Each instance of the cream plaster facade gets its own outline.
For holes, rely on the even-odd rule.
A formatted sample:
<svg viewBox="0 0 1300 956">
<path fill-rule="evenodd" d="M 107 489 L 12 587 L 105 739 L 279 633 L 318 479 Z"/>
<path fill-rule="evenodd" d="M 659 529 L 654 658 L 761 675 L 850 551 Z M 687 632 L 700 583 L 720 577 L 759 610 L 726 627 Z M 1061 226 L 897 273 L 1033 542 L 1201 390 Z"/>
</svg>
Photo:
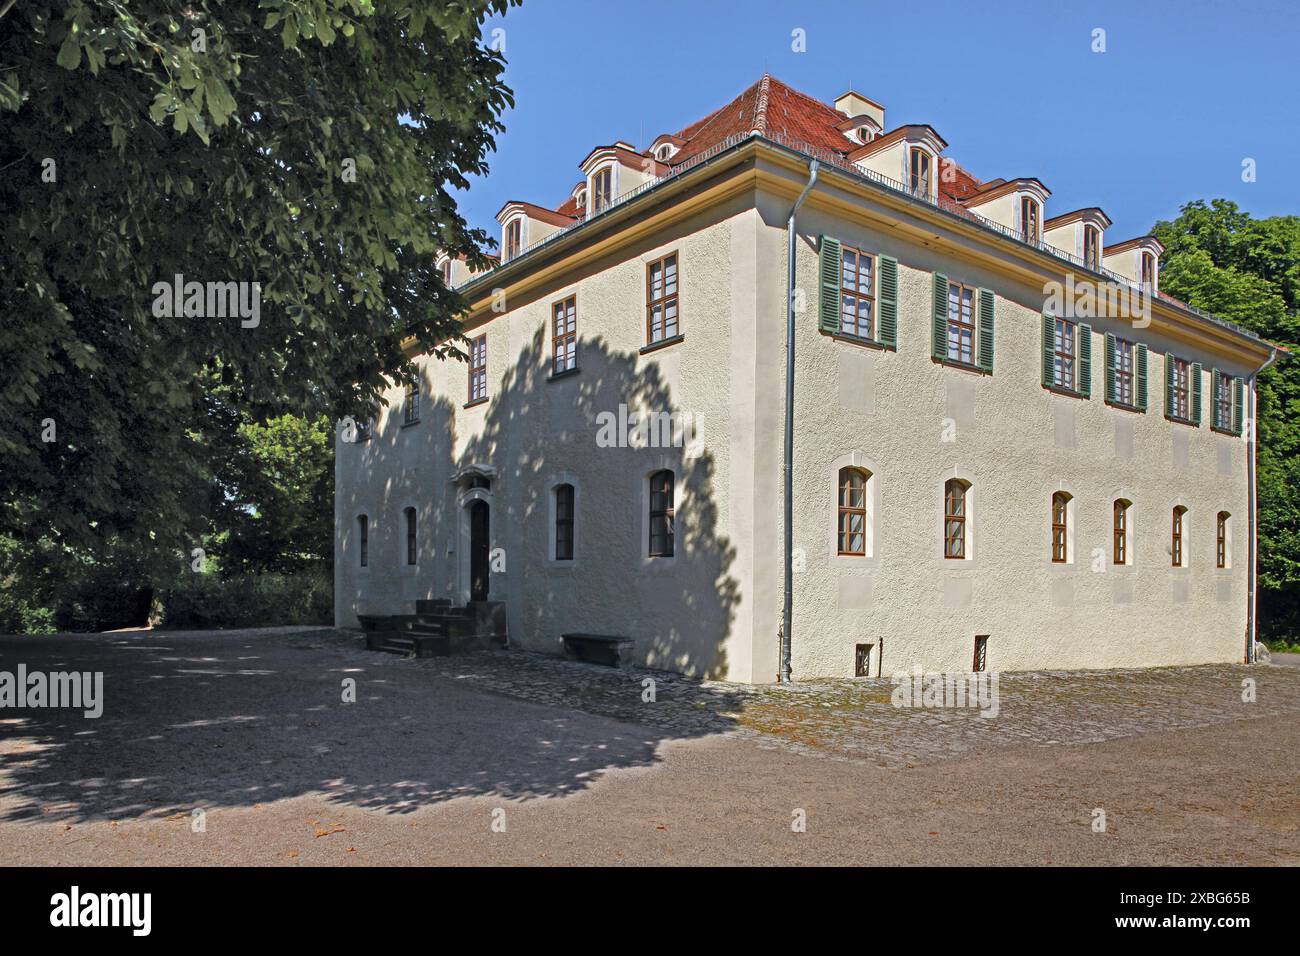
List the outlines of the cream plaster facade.
<svg viewBox="0 0 1300 956">
<path fill-rule="evenodd" d="M 826 167 L 797 219 L 792 670 L 795 678 L 853 675 L 857 645 L 873 644 L 871 672 L 970 669 L 975 636 L 987 634 L 989 669 L 1099 668 L 1241 660 L 1247 611 L 1247 443 L 1210 429 L 1210 367 L 1247 377 L 1268 355 L 1267 345 L 1161 302 L 1149 327 L 1092 318 L 1092 398 L 1061 395 L 1040 385 L 1044 284 L 1062 281 L 1071 264 L 841 170 Z M 488 500 L 494 556 L 489 598 L 506 602 L 511 645 L 558 653 L 562 631 L 587 631 L 631 636 L 642 663 L 693 674 L 764 683 L 777 678 L 783 566 L 782 505 L 786 297 L 786 217 L 808 174 L 808 159 L 755 136 L 468 284 L 467 336 L 487 335 L 488 402 L 469 406 L 465 364 L 417 356 L 424 383 L 419 424 L 403 426 L 401 390 L 395 388 L 371 439 L 337 446 L 336 620 L 354 626 L 357 613 L 404 613 L 418 597 L 468 598 L 468 504 Z M 898 330 L 895 350 L 848 342 L 818 331 L 819 236 L 898 260 Z M 989 375 L 931 359 L 932 277 L 934 272 L 996 293 L 995 367 Z M 600 447 L 600 421 L 621 409 L 689 414 L 699 425 L 701 448 Z M 1146 343 L 1150 351 L 1148 412 L 1123 411 L 1104 401 L 1102 351 L 1106 331 Z M 869 471 L 871 545 L 866 558 L 835 554 L 836 475 L 846 463 Z M 646 265 L 672 252 L 679 256 L 681 341 L 646 349 Z M 1204 364 L 1204 417 L 1200 428 L 1169 421 L 1163 414 L 1164 351 Z M 676 472 L 676 546 L 673 558 L 647 557 L 648 475 L 663 467 Z M 943 486 L 950 476 L 971 482 L 968 561 L 942 557 Z M 551 305 L 576 295 L 579 343 L 577 373 L 551 377 Z M 576 488 L 575 559 L 554 560 L 554 488 L 563 481 Z M 1050 562 L 1051 496 L 1060 489 L 1072 495 L 1072 562 Z M 1132 501 L 1131 564 L 1111 563 L 1111 512 L 1116 497 Z M 1170 567 L 1171 511 L 1178 503 L 1188 508 L 1187 568 Z M 1231 512 L 1231 568 L 1215 568 L 1215 514 Z M 403 508 L 417 508 L 419 564 L 405 565 Z M 369 567 L 358 567 L 358 515 L 369 519 Z M 489 488 L 469 488 L 471 475 L 486 476 Z"/>
</svg>

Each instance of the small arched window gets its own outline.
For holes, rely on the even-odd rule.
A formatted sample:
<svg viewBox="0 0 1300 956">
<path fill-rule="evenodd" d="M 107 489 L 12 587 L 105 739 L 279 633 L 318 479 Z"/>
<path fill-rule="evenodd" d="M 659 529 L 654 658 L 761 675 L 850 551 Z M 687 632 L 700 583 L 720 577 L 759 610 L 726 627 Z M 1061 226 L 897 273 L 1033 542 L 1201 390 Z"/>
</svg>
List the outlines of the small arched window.
<svg viewBox="0 0 1300 956">
<path fill-rule="evenodd" d="M 664 469 L 651 474 L 649 480 L 649 555 L 653 557 L 670 557 L 674 555 L 674 483 L 675 477 L 673 471 Z"/>
<path fill-rule="evenodd" d="M 522 248 L 522 218 L 516 218 L 507 223 L 505 230 L 505 239 L 504 260 L 512 259 L 519 254 Z"/>
<path fill-rule="evenodd" d="M 1052 495 L 1052 534 L 1051 538 L 1053 563 L 1067 563 L 1069 556 L 1069 508 L 1070 496 L 1061 490 Z"/>
<path fill-rule="evenodd" d="M 1037 242 L 1041 235 L 1041 208 L 1037 200 L 1025 195 L 1021 200 L 1021 224 L 1022 238 L 1028 242 Z"/>
<path fill-rule="evenodd" d="M 911 147 L 909 162 L 909 187 L 912 194 L 928 200 L 931 195 L 931 156 L 927 151 L 918 147 Z"/>
<path fill-rule="evenodd" d="M 1113 503 L 1113 564 L 1118 565 L 1127 565 L 1129 561 L 1129 509 L 1132 503 L 1124 499 L 1116 499 Z"/>
<path fill-rule="evenodd" d="M 574 555 L 574 486 L 566 483 L 555 487 L 555 560 L 572 560 Z"/>
<path fill-rule="evenodd" d="M 359 555 L 359 567 L 368 567 L 368 517 L 364 514 L 357 517 L 358 527 Z"/>
<path fill-rule="evenodd" d="M 946 481 L 944 493 L 944 558 L 949 559 L 965 559 L 967 550 L 967 494 L 970 484 L 962 480 L 954 478 Z"/>
<path fill-rule="evenodd" d="M 1100 269 L 1101 232 L 1097 227 L 1089 224 L 1084 226 L 1084 255 L 1085 265 L 1094 270 Z"/>
<path fill-rule="evenodd" d="M 1140 282 L 1144 287 L 1153 288 L 1155 284 L 1156 258 L 1153 253 L 1145 251 L 1141 253 L 1140 265 Z"/>
<path fill-rule="evenodd" d="M 865 471 L 851 466 L 840 469 L 838 477 L 838 554 L 848 556 L 865 556 L 867 536 L 867 504 L 866 499 L 868 475 Z"/>
<path fill-rule="evenodd" d="M 1185 566 L 1184 538 L 1187 508 L 1183 506 L 1178 506 L 1173 509 L 1171 531 L 1171 565 L 1176 568 Z"/>
<path fill-rule="evenodd" d="M 593 173 L 591 179 L 592 201 L 592 211 L 593 215 L 597 214 L 608 208 L 612 201 L 613 195 L 612 176 L 613 166 L 607 166 Z"/>
<path fill-rule="evenodd" d="M 416 565 L 418 561 L 417 528 L 417 516 L 415 507 L 406 507 L 404 511 L 406 538 L 406 565 Z"/>
<path fill-rule="evenodd" d="M 1231 566 L 1230 545 L 1230 514 L 1225 511 L 1220 511 L 1217 516 L 1216 547 L 1216 568 L 1225 569 Z"/>
</svg>

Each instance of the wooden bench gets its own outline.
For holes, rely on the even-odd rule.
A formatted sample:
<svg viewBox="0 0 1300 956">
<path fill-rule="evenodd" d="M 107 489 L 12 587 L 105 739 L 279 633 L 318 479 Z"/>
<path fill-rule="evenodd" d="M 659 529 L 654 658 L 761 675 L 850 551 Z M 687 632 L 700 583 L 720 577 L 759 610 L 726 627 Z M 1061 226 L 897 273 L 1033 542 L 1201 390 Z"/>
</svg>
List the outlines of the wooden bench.
<svg viewBox="0 0 1300 956">
<path fill-rule="evenodd" d="M 635 643 L 632 639 L 620 636 L 585 633 L 567 633 L 561 634 L 566 658 L 616 667 L 622 666 L 625 657 L 630 655 L 631 650 Z"/>
</svg>

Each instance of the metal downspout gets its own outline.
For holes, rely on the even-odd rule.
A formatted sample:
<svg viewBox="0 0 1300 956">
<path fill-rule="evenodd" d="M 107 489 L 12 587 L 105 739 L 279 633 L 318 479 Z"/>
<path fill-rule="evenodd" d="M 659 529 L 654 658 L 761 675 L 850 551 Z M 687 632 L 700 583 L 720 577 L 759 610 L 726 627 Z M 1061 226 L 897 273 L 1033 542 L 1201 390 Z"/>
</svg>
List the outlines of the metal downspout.
<svg viewBox="0 0 1300 956">
<path fill-rule="evenodd" d="M 795 220 L 798 211 L 817 181 L 819 162 L 815 159 L 809 163 L 809 180 L 793 206 L 787 222 L 787 328 L 784 449 L 783 461 L 784 475 L 784 586 L 779 675 L 780 682 L 787 683 L 791 680 L 792 584 L 793 566 L 793 461 L 795 317 L 795 259 L 796 243 Z"/>
</svg>

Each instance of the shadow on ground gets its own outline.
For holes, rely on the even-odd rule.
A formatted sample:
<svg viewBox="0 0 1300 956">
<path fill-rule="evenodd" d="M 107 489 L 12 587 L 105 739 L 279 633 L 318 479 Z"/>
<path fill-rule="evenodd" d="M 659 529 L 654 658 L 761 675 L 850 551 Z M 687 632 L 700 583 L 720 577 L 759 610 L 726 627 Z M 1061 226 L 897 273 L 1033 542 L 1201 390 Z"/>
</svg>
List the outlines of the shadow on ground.
<svg viewBox="0 0 1300 956">
<path fill-rule="evenodd" d="M 0 638 L 0 670 L 97 671 L 104 672 L 104 716 L 87 720 L 79 710 L 0 710 L 0 821 L 83 821 L 187 813 L 196 808 L 245 807 L 313 793 L 342 805 L 400 813 L 459 797 L 489 796 L 510 801 L 579 794 L 607 771 L 652 766 L 661 740 L 688 735 L 494 695 L 457 683 L 453 661 L 441 674 L 381 655 L 350 652 L 316 632 L 268 635 L 245 632 L 153 633 L 148 636 L 82 635 Z M 718 689 L 718 704 L 699 734 L 727 729 L 727 690 Z M 342 703 L 344 680 L 356 680 L 356 703 Z M 629 683 L 628 694 L 640 694 L 640 684 Z"/>
</svg>

